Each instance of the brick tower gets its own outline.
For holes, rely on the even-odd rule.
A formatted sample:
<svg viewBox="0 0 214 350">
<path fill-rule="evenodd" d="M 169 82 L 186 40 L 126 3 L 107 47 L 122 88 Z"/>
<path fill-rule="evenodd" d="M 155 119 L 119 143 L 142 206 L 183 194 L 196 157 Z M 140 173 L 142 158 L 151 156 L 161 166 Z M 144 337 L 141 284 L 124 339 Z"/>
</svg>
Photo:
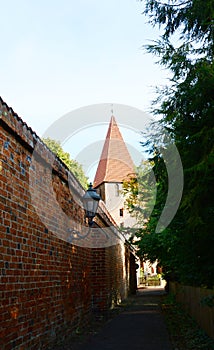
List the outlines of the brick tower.
<svg viewBox="0 0 214 350">
<path fill-rule="evenodd" d="M 98 166 L 94 180 L 94 188 L 96 188 L 105 204 L 108 210 L 119 227 L 131 227 L 135 224 L 135 219 L 131 218 L 129 214 L 124 207 L 124 198 L 121 193 L 122 186 L 122 182 L 135 173 L 134 168 L 134 164 L 132 160 L 117 124 L 114 116 L 112 116 L 110 122 Z"/>
</svg>

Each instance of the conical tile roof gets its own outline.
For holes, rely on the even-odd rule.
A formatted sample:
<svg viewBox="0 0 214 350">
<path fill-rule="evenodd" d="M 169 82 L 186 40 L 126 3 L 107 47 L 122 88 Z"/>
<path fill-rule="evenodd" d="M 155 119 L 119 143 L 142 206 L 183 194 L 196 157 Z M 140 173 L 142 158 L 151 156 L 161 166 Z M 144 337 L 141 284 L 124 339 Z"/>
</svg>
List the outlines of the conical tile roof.
<svg viewBox="0 0 214 350">
<path fill-rule="evenodd" d="M 96 173 L 94 181 L 94 187 L 98 186 L 104 182 L 123 182 L 129 175 L 134 173 L 134 164 L 129 153 L 116 122 L 114 116 L 112 116 L 110 122 L 108 130 L 102 152 Z"/>
</svg>

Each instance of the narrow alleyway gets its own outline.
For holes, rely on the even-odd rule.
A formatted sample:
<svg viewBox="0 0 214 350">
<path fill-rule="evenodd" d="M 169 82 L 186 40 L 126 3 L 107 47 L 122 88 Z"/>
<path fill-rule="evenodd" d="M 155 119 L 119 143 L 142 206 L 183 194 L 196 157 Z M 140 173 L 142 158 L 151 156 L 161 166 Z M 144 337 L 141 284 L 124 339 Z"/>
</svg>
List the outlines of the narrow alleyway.
<svg viewBox="0 0 214 350">
<path fill-rule="evenodd" d="M 96 335 L 92 336 L 78 346 L 75 344 L 70 344 L 70 347 L 65 347 L 66 350 L 72 349 L 83 350 L 116 350 L 121 349 L 126 350 L 141 350 L 172 350 L 163 317 L 161 313 L 160 306 L 161 298 L 164 293 L 163 288 L 153 287 L 148 287 L 146 288 L 138 289 L 136 296 L 131 298 L 131 304 L 122 312 L 106 323 L 100 331 Z"/>
</svg>

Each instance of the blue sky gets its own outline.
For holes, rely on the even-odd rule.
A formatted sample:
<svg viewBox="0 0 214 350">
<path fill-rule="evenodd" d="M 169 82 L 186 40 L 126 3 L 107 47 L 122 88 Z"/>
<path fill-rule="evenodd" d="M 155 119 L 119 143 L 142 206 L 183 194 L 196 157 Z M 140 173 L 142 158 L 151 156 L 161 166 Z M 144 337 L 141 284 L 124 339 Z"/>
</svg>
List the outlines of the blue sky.
<svg viewBox="0 0 214 350">
<path fill-rule="evenodd" d="M 142 15 L 143 7 L 143 2 L 135 0 L 36 0 L 0 0 L 1 20 L 0 93 L 2 97 L 19 115 L 30 126 L 41 136 L 49 126 L 53 122 L 68 112 L 87 105 L 105 103 L 125 104 L 144 111 L 148 111 L 154 95 L 154 86 L 166 83 L 166 73 L 155 62 L 155 58 L 145 52 L 141 47 L 151 40 L 158 38 L 159 32 L 146 23 L 149 20 Z"/>
</svg>

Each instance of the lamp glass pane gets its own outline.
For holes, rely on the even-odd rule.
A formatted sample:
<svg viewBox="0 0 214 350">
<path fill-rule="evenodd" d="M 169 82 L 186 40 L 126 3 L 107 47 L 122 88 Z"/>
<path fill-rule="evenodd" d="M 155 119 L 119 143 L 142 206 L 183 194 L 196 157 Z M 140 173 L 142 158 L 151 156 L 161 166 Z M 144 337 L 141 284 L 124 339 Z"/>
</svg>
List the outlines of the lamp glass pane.
<svg viewBox="0 0 214 350">
<path fill-rule="evenodd" d="M 90 200 L 88 200 L 87 203 L 87 211 L 94 212 L 94 200 L 92 199 Z"/>
</svg>

